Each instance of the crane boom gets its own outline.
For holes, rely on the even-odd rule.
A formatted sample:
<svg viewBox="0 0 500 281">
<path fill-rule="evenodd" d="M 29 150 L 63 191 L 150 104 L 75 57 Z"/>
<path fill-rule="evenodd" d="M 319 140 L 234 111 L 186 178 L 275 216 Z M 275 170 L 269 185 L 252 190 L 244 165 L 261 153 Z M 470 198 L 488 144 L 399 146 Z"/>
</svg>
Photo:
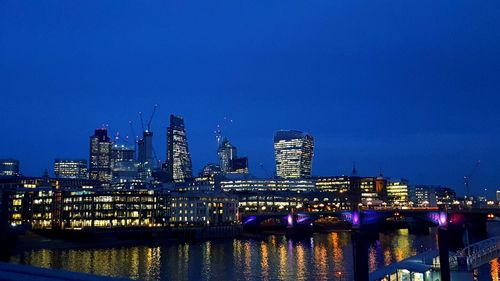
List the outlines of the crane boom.
<svg viewBox="0 0 500 281">
<path fill-rule="evenodd" d="M 144 124 L 142 112 L 139 112 L 139 116 L 140 118 L 142 131 L 144 131 Z"/>
<path fill-rule="evenodd" d="M 472 169 L 470 173 L 466 176 L 464 176 L 464 184 L 467 198 L 468 197 L 470 197 L 470 187 L 469 185 L 470 179 L 475 173 L 479 167 L 480 165 L 480 160 L 477 160 L 474 167 Z"/>
<path fill-rule="evenodd" d="M 152 114 L 151 115 L 147 124 L 147 130 L 150 131 L 151 131 L 150 127 L 154 116 L 157 108 L 158 106 L 156 103 L 153 108 Z"/>
</svg>

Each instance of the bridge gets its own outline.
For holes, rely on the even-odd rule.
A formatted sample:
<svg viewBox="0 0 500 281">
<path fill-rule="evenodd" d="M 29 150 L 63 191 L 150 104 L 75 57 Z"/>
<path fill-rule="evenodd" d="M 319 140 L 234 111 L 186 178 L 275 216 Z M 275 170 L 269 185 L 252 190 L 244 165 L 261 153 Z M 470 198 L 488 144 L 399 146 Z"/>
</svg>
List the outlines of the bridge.
<svg viewBox="0 0 500 281">
<path fill-rule="evenodd" d="M 458 265 L 462 267 L 466 266 L 467 270 L 472 270 L 479 267 L 500 256 L 500 236 L 496 236 L 473 244 L 472 244 L 458 251 L 456 255 Z"/>
<path fill-rule="evenodd" d="M 355 225 L 362 228 L 368 233 L 377 233 L 381 231 L 407 228 L 411 233 L 428 233 L 430 228 L 445 225 L 451 234 L 449 238 L 452 245 L 459 247 L 463 245 L 462 237 L 466 230 L 471 234 L 483 235 L 487 233 L 487 221 L 500 216 L 500 209 L 474 209 L 441 211 L 443 210 L 418 208 L 412 209 L 390 209 L 368 209 L 357 212 L 349 211 L 316 211 L 266 212 L 244 213 L 240 214 L 240 220 L 244 230 L 264 230 L 271 228 L 282 230 L 309 233 L 313 231 L 326 231 L 338 229 L 349 230 Z"/>
</svg>

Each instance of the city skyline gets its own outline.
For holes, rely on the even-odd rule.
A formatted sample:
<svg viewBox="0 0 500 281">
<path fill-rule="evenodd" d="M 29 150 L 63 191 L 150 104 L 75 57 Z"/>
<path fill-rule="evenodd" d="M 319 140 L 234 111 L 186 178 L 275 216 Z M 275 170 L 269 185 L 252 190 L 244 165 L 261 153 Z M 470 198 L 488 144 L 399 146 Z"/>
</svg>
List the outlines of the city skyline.
<svg viewBox="0 0 500 281">
<path fill-rule="evenodd" d="M 94 129 L 94 135 L 90 135 L 90 150 L 87 152 L 90 153 L 89 164 L 89 173 L 88 178 L 92 180 L 91 169 L 93 145 L 95 138 L 105 142 L 105 146 L 110 149 L 109 159 L 110 163 L 110 171 L 112 170 L 113 162 L 113 153 L 113 149 L 134 149 L 135 145 L 135 150 L 134 155 L 130 154 L 130 160 L 140 165 L 142 157 L 140 151 L 141 144 L 144 140 L 144 135 L 152 136 L 153 132 L 149 126 L 145 128 L 141 139 L 141 134 L 137 135 L 133 138 L 127 135 L 123 136 L 118 131 L 114 138 L 109 134 L 108 125 L 104 125 Z M 311 152 L 314 146 L 314 136 L 298 130 L 285 130 L 281 129 L 276 131 L 273 137 L 274 163 L 275 164 L 273 173 L 270 175 L 268 170 L 264 170 L 265 175 L 250 172 L 251 175 L 256 176 L 256 174 L 261 178 L 281 178 L 285 179 L 288 177 L 280 177 L 277 170 L 280 165 L 276 163 L 277 159 L 276 145 L 278 140 L 292 140 L 295 144 L 296 138 L 309 138 L 311 149 L 310 155 L 312 159 L 307 161 L 314 162 L 315 153 Z M 167 136 L 163 144 L 169 146 L 167 139 L 172 127 L 176 130 L 181 130 L 182 142 L 182 151 L 187 150 L 188 159 L 191 164 L 191 155 L 189 152 L 189 146 L 185 138 L 189 135 L 189 128 L 184 127 L 184 118 L 178 115 L 170 114 L 170 126 L 166 128 Z M 362 176 L 384 176 L 388 179 L 392 179 L 396 180 L 403 179 L 410 179 L 411 185 L 414 186 L 429 185 L 429 183 L 422 183 L 411 179 L 403 175 L 392 175 L 384 174 L 381 169 L 379 175 L 369 174 L 362 174 Z M 311 174 L 309 177 L 342 176 L 359 175 L 356 166 L 355 162 L 353 162 L 352 170 L 348 173 L 330 174 L 320 174 L 314 173 L 310 166 Z M 221 161 L 220 146 L 218 146 L 214 153 L 220 158 L 213 162 L 205 163 L 199 170 L 187 169 L 192 171 L 192 176 L 195 177 L 199 174 L 203 173 L 205 167 Z M 220 129 L 215 135 L 217 143 L 219 137 L 223 138 L 220 144 L 228 143 L 234 150 L 235 155 L 236 148 L 229 143 L 227 137 L 223 135 Z M 157 164 L 159 169 L 169 172 L 169 168 L 168 161 L 158 158 Z M 439 186 L 445 186 L 453 188 L 458 194 L 462 193 L 460 188 L 444 185 L 440 183 L 433 183 L 430 185 Z M 495 198 L 481 189 L 477 194 L 472 191 L 472 195 L 476 195 L 482 196 L 487 194 L 489 198 Z M 64 159 L 55 158 L 53 163 L 60 161 L 72 161 L 78 158 L 73 157 L 69 157 Z M 43 174 L 48 170 L 56 176 L 55 166 L 50 169 L 44 169 Z M 478 161 L 475 167 L 472 171 L 476 170 L 480 166 Z M 40 176 L 31 174 L 23 174 L 25 176 Z M 9 159 L 18 160 L 18 159 L 4 157 L 4 159 Z M 135 144 L 130 143 L 135 138 Z M 179 179 L 177 180 L 173 179 L 173 181 L 184 181 Z M 22 162 L 20 172 L 22 174 Z M 141 177 L 140 172 L 138 177 Z M 155 111 L 157 106 L 155 104 Z M 492 193 L 496 194 L 494 190 Z M 246 157 L 242 158 L 246 160 Z M 463 193 L 465 194 L 465 189 Z"/>
<path fill-rule="evenodd" d="M 312 5 L 294 1 L 283 7 L 267 3 L 228 3 L 216 7 L 202 2 L 192 7 L 186 3 L 163 3 L 155 0 L 148 9 L 135 3 L 120 6 L 114 15 L 95 3 L 42 4 L 30 2 L 0 4 L 0 31 L 3 39 L 0 48 L 0 89 L 2 93 L 0 155 L 21 160 L 21 168 L 26 174 L 41 175 L 55 158 L 87 158 L 88 137 L 93 128 L 108 123 L 112 132 L 129 133 L 128 121 L 132 120 L 138 134 L 138 111 L 149 112 L 155 103 L 160 106 L 151 126 L 157 155 L 165 156 L 164 133 L 170 112 L 182 115 L 187 121 L 194 172 L 201 170 L 204 164 L 217 161 L 216 148 L 213 132 L 225 117 L 235 120 L 223 128 L 241 154 L 249 157 L 250 170 L 258 175 L 260 162 L 270 171 L 274 164 L 272 136 L 278 129 L 298 129 L 312 134 L 317 142 L 313 174 L 349 174 L 354 161 L 361 174 L 376 175 L 382 170 L 384 174 L 408 177 L 413 183 L 448 185 L 463 193 L 463 176 L 469 174 L 478 159 L 482 163 L 471 182 L 473 195 L 486 186 L 491 197 L 500 184 L 498 172 L 500 149 L 499 83 L 500 40 L 494 31 L 500 29 L 500 23 L 497 19 L 498 3 L 490 3 L 486 6 L 449 2 L 427 10 L 425 3 L 396 2 L 388 9 L 376 3 L 333 3 L 324 0 Z M 411 17 L 395 11 L 414 11 Z M 20 11 L 27 16 L 19 20 Z"/>
</svg>

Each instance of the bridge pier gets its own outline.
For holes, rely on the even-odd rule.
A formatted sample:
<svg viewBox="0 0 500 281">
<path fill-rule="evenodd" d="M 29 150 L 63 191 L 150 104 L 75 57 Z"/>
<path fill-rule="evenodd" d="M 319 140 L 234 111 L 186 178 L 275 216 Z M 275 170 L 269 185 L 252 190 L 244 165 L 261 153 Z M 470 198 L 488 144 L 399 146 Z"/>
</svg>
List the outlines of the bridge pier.
<svg viewBox="0 0 500 281">
<path fill-rule="evenodd" d="M 438 230 L 438 241 L 439 253 L 440 269 L 441 281 L 450 281 L 451 279 L 450 273 L 449 252 L 449 243 L 448 245 L 449 236 L 448 229 L 445 227 L 439 227 Z"/>
<path fill-rule="evenodd" d="M 369 280 L 368 250 L 368 239 L 363 231 L 359 228 L 351 230 L 351 238 L 353 250 L 354 276 L 354 281 L 364 281 Z"/>
</svg>

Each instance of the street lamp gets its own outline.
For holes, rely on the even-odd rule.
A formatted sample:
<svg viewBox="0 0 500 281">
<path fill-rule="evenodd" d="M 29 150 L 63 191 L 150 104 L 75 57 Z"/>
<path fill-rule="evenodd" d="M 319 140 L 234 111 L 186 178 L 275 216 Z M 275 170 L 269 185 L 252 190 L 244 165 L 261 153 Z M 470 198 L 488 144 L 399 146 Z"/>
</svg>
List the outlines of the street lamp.
<svg viewBox="0 0 500 281">
<path fill-rule="evenodd" d="M 338 271 L 337 273 L 338 279 L 340 281 L 342 280 L 342 272 Z"/>
</svg>

